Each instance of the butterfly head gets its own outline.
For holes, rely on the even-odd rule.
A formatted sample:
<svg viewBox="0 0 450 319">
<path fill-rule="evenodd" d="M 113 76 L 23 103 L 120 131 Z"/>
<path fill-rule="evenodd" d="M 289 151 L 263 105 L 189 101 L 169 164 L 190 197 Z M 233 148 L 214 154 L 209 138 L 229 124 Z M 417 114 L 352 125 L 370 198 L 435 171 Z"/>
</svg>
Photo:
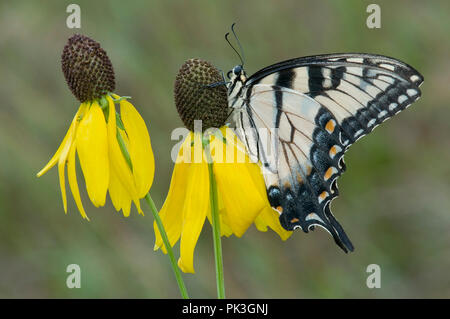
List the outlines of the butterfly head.
<svg viewBox="0 0 450 319">
<path fill-rule="evenodd" d="M 245 84 L 247 77 L 242 65 L 237 65 L 231 70 L 227 73 L 227 77 L 229 78 L 229 81 L 227 85 L 230 105 L 233 105 L 235 100 L 237 99 L 241 92 L 241 91 Z"/>
<path fill-rule="evenodd" d="M 244 70 L 242 65 L 237 65 L 231 70 L 227 73 L 227 77 L 229 78 L 231 83 L 238 81 L 245 82 L 246 80 L 246 74 Z"/>
</svg>

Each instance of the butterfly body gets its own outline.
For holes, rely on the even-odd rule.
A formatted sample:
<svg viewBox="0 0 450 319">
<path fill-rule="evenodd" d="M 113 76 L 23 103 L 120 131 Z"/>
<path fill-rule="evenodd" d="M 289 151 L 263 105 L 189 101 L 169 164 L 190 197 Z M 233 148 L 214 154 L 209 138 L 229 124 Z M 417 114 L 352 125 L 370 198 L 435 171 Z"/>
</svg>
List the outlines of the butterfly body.
<svg viewBox="0 0 450 319">
<path fill-rule="evenodd" d="M 280 223 L 287 230 L 301 228 L 305 233 L 317 226 L 324 228 L 332 235 L 336 243 L 345 251 L 352 251 L 354 247 L 330 210 L 331 201 L 338 196 L 337 179 L 346 169 L 343 157 L 349 146 L 372 131 L 375 127 L 407 107 L 421 95 L 419 88 L 424 78 L 412 67 L 395 59 L 379 55 L 350 53 L 320 55 L 287 60 L 265 68 L 248 77 L 240 64 L 228 73 L 230 80 L 227 86 L 229 107 L 234 108 L 233 115 L 237 133 L 252 159 L 261 162 L 270 205 L 280 214 Z"/>
</svg>

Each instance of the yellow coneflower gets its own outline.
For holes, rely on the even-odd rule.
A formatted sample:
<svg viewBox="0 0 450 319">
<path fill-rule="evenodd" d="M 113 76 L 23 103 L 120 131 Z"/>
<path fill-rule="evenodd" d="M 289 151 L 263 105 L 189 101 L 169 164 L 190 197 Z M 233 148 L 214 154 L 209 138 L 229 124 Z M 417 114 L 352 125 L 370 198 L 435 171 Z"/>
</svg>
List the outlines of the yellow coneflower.
<svg viewBox="0 0 450 319">
<path fill-rule="evenodd" d="M 251 162 L 242 144 L 225 124 L 229 112 L 225 86 L 207 86 L 211 84 L 223 81 L 217 69 L 208 62 L 196 59 L 190 59 L 182 66 L 175 81 L 175 101 L 177 109 L 184 124 L 191 131 L 180 148 L 174 169 L 168 195 L 159 213 L 172 247 L 180 239 L 180 257 L 177 263 L 182 271 L 194 273 L 194 250 L 206 218 L 211 222 L 210 185 L 208 161 L 208 151 L 211 155 L 214 178 L 217 184 L 218 204 L 221 236 L 229 236 L 233 234 L 240 238 L 254 222 L 258 230 L 265 231 L 270 227 L 284 240 L 290 236 L 291 232 L 285 231 L 280 225 L 278 219 L 279 214 L 272 209 L 268 201 L 263 178 L 258 164 Z M 206 132 L 194 132 L 194 120 L 202 120 L 202 128 L 219 128 L 214 135 Z M 155 223 L 155 233 L 156 237 L 155 250 L 161 248 L 165 251 L 161 237 Z"/>
<path fill-rule="evenodd" d="M 62 69 L 69 87 L 81 104 L 64 139 L 56 152 L 49 162 L 36 176 L 42 176 L 57 163 L 64 211 L 67 212 L 65 173 L 66 163 L 69 186 L 82 217 L 88 219 L 82 204 L 76 174 L 76 163 L 75 154 L 77 154 L 84 177 L 89 198 L 95 207 L 104 206 L 107 191 L 117 212 L 122 210 L 124 216 L 129 216 L 132 201 L 135 205 L 139 213 L 143 214 L 139 202 L 148 192 L 152 184 L 154 173 L 154 160 L 149 136 L 145 122 L 131 103 L 124 98 L 112 93 L 115 88 L 115 81 L 112 65 L 106 53 L 97 42 L 83 35 L 73 35 L 68 41 L 62 55 Z M 120 104 L 120 115 L 116 110 L 115 103 Z"/>
</svg>

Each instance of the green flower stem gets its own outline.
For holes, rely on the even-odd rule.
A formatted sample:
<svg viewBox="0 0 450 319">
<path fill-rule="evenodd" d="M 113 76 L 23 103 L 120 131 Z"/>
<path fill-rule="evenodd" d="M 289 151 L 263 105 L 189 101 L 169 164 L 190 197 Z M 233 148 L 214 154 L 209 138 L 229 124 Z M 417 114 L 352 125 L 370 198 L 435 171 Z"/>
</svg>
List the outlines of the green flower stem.
<svg viewBox="0 0 450 319">
<path fill-rule="evenodd" d="M 174 272 L 179 288 L 181 294 L 184 299 L 188 299 L 189 297 L 181 273 L 174 256 L 173 251 L 163 224 L 161 220 L 157 209 L 149 193 L 146 194 L 145 199 L 151 210 L 156 223 L 160 233 L 171 263 L 172 268 Z M 129 166 L 131 170 L 133 169 L 131 159 L 127 149 L 124 141 L 117 128 L 117 140 L 123 155 Z"/>
<path fill-rule="evenodd" d="M 175 275 L 181 294 L 184 299 L 188 299 L 189 298 L 180 270 L 177 265 L 177 263 L 174 256 L 173 251 L 158 212 L 154 203 L 149 193 L 146 194 L 145 199 L 150 208 L 152 212 L 166 249 L 172 266 L 173 271 Z"/>
<path fill-rule="evenodd" d="M 116 137 L 120 148 L 122 153 L 130 169 L 133 170 L 131 159 L 125 144 L 125 142 L 122 137 L 119 131 L 119 129 L 117 129 L 116 132 Z"/>
<path fill-rule="evenodd" d="M 207 157 L 209 174 L 210 188 L 210 194 L 211 212 L 213 232 L 213 238 L 215 258 L 216 274 L 217 289 L 218 299 L 225 299 L 225 288 L 224 279 L 223 262 L 221 240 L 220 221 L 218 205 L 218 199 L 216 183 L 213 170 L 213 162 L 211 157 L 209 143 L 205 143 L 205 152 Z"/>
</svg>

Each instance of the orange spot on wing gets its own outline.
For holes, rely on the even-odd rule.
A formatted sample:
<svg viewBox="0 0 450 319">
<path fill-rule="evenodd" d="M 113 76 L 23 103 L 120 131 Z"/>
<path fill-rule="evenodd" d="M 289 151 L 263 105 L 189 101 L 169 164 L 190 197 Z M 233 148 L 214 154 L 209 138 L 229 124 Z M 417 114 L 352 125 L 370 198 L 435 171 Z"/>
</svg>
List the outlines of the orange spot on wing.
<svg viewBox="0 0 450 319">
<path fill-rule="evenodd" d="M 293 218 L 293 220 L 292 218 L 290 222 L 293 223 L 299 222 L 299 219 L 297 218 Z"/>
<path fill-rule="evenodd" d="M 323 192 L 318 196 L 322 199 L 325 199 L 327 195 L 327 192 L 325 191 Z"/>
<path fill-rule="evenodd" d="M 334 131 L 335 127 L 335 121 L 332 119 L 328 121 L 325 127 L 326 130 L 330 133 L 332 133 Z"/>
<path fill-rule="evenodd" d="M 333 146 L 331 147 L 329 152 L 331 156 L 332 156 L 336 155 L 337 151 L 335 146 Z"/>
<path fill-rule="evenodd" d="M 279 206 L 275 208 L 277 209 L 277 210 L 282 213 L 283 212 L 283 208 L 280 206 Z"/>
<path fill-rule="evenodd" d="M 327 180 L 332 176 L 333 172 L 333 167 L 329 167 L 325 173 L 324 178 L 326 180 Z"/>
</svg>

